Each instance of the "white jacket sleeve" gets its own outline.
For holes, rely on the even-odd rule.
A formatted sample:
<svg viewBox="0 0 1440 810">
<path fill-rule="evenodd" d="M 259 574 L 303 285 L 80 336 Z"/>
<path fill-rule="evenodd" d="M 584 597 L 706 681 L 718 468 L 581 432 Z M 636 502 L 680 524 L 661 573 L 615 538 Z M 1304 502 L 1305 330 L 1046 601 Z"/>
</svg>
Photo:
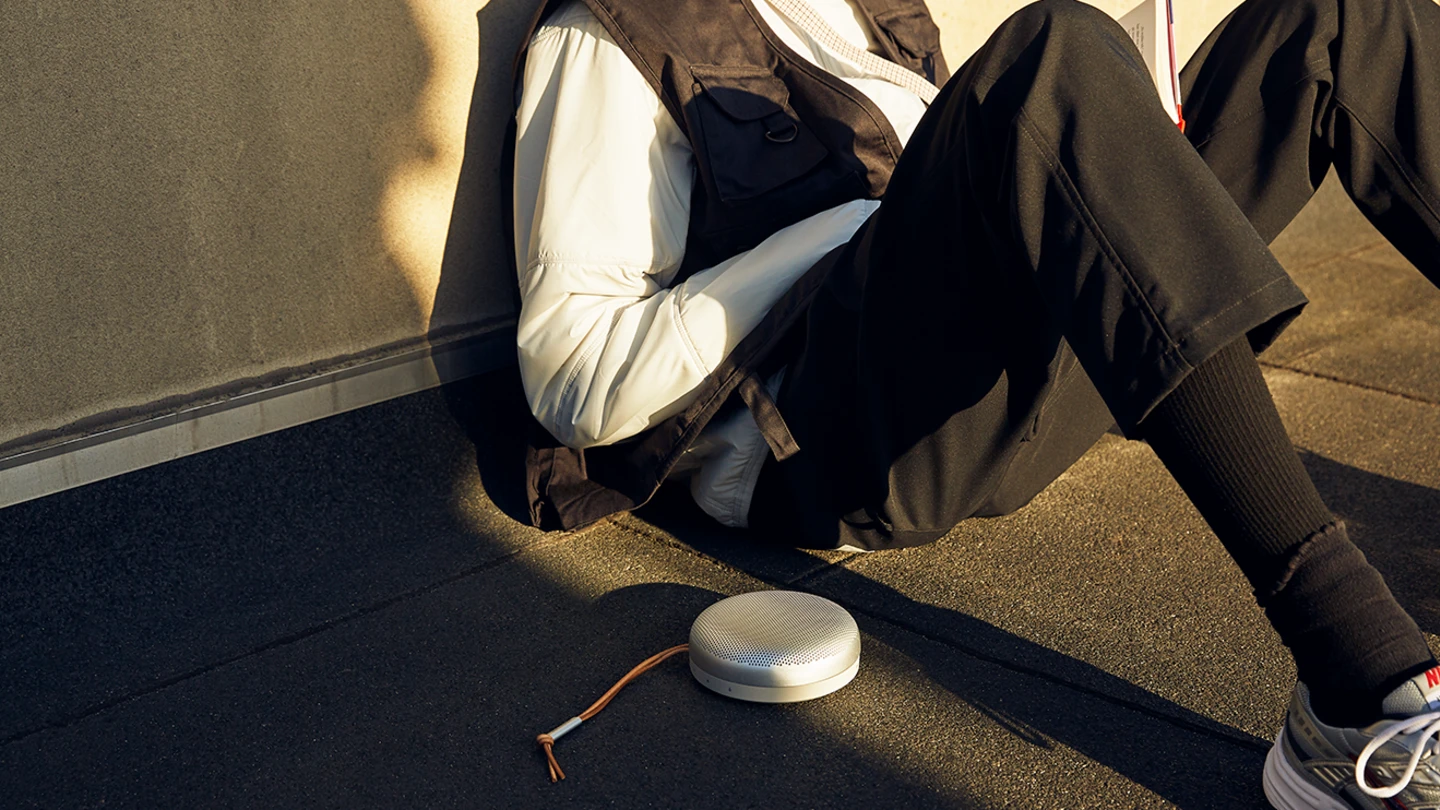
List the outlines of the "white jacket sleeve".
<svg viewBox="0 0 1440 810">
<path fill-rule="evenodd" d="M 633 436 L 687 407 L 702 380 L 759 321 L 797 277 L 834 246 L 844 243 L 879 203 L 855 200 L 780 231 L 758 246 L 668 289 L 683 256 L 695 173 L 691 146 L 644 78 L 582 3 L 564 6 L 536 35 L 528 51 L 518 112 L 515 175 L 515 231 L 522 306 L 518 326 L 519 364 L 533 414 L 561 441 L 576 448 L 613 443 Z"/>
</svg>

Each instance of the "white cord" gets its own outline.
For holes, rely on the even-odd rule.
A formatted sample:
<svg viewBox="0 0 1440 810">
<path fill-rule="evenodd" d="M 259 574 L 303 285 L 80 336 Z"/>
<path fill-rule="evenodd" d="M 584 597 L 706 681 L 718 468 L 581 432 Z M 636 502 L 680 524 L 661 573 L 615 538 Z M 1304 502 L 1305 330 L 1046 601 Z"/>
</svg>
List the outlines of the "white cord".
<svg viewBox="0 0 1440 810">
<path fill-rule="evenodd" d="M 1356 761 L 1355 772 L 1356 783 L 1363 793 L 1376 798 L 1392 798 L 1408 786 L 1427 748 L 1437 745 L 1436 735 L 1440 735 L 1440 711 L 1417 714 L 1411 718 L 1395 721 L 1381 730 L 1365 747 Z M 1384 744 L 1398 735 L 1422 732 L 1414 741 L 1414 749 L 1411 754 L 1407 769 L 1398 782 L 1393 785 L 1377 788 L 1370 787 L 1365 778 L 1366 765 L 1371 756 Z"/>
</svg>

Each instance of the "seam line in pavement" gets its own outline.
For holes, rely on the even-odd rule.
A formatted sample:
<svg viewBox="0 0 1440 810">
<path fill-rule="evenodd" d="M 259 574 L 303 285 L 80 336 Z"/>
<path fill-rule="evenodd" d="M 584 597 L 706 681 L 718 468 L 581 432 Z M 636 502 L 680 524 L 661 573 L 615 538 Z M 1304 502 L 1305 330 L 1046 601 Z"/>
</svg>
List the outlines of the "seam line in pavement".
<svg viewBox="0 0 1440 810">
<path fill-rule="evenodd" d="M 1325 381 L 1339 384 L 1375 393 L 1383 394 L 1430 406 L 1440 405 L 1439 402 L 1417 395 L 1393 390 L 1348 379 L 1334 375 L 1295 367 L 1279 363 L 1260 360 L 1260 364 L 1264 367 L 1293 373 Z"/>
<path fill-rule="evenodd" d="M 428 593 L 509 562 L 521 554 L 561 544 L 584 534 L 583 530 L 545 538 L 513 550 L 499 557 L 467 568 L 443 578 L 398 594 L 334 618 L 258 645 L 244 652 L 196 667 L 118 696 L 60 716 L 56 719 L 10 734 L 0 741 L 0 748 L 46 731 L 61 730 L 82 720 L 124 704 L 162 691 L 180 683 L 252 657 L 302 641 L 316 635 Z"/>
<path fill-rule="evenodd" d="M 1293 275 L 1297 272 L 1317 267 L 1331 262 L 1353 258 L 1374 248 L 1390 244 L 1386 239 L 1382 238 L 1377 240 L 1333 254 L 1319 258 L 1291 267 L 1283 267 L 1288 275 Z"/>
<path fill-rule="evenodd" d="M 1099 690 L 1058 677 L 1051 673 L 1001 658 L 964 644 L 932 633 L 900 619 L 879 614 L 871 610 L 848 603 L 832 595 L 816 594 L 804 583 L 822 578 L 861 554 L 857 554 L 805 574 L 789 582 L 778 581 L 737 567 L 698 551 L 662 533 L 644 531 L 632 526 L 613 523 L 617 528 L 688 554 L 723 568 L 746 575 L 773 587 L 792 588 L 835 601 L 846 608 L 877 622 L 887 624 L 981 661 L 1052 684 L 1064 687 L 1109 704 L 1145 715 L 1198 734 L 1262 754 L 1268 753 L 1271 743 L 1239 732 L 1232 734 L 1206 725 L 1185 720 L 1152 708 L 1111 695 Z"/>
</svg>

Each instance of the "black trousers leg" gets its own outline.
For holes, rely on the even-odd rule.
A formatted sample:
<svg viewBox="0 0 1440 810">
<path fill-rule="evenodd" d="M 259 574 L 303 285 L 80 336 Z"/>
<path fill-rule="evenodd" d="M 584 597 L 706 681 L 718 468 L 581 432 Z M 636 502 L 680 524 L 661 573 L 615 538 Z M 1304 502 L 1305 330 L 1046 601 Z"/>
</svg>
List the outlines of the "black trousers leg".
<svg viewBox="0 0 1440 810">
<path fill-rule="evenodd" d="M 1440 285 L 1440 8 L 1428 0 L 1295 0 L 1288 2 L 1253 0 L 1239 7 L 1211 33 L 1181 75 L 1189 139 L 1265 240 L 1273 239 L 1305 204 L 1332 165 L 1357 205 L 1387 238 L 1430 280 Z"/>
<path fill-rule="evenodd" d="M 780 399 L 804 451 L 787 462 L 766 468 L 751 523 L 785 531 L 790 543 L 876 547 L 927 542 L 970 515 L 1015 508 L 1072 462 L 1113 420 L 1130 429 L 1197 364 L 1238 335 L 1262 349 L 1303 305 L 1303 297 L 1273 259 L 1237 198 L 1238 181 L 1222 182 L 1168 121 L 1126 35 L 1104 14 L 1069 0 L 1051 0 L 1027 7 L 1006 22 L 945 89 L 907 147 L 881 209 L 855 240 L 804 324 L 803 353 L 790 367 Z M 1192 131 L 1240 166 L 1245 149 L 1221 142 L 1226 117 L 1206 109 L 1238 109 L 1206 62 L 1188 74 Z M 1272 62 L 1292 38 L 1231 55 L 1241 67 Z M 1294 171 L 1283 158 L 1251 148 L 1252 172 L 1265 177 Z M 1285 222 L 1309 196 L 1257 196 L 1294 202 Z M 1311 125 L 1292 116 L 1288 127 Z"/>
<path fill-rule="evenodd" d="M 1437 258 L 1434 80 L 1439 75 L 1419 43 L 1434 39 L 1434 6 L 1398 0 L 1369 25 L 1336 1 L 1248 2 L 1211 36 L 1185 74 L 1191 148 L 1169 123 L 1129 41 L 1108 16 L 1067 0 L 1050 0 L 1015 13 L 954 77 L 912 138 L 879 212 L 848 247 L 847 257 L 805 320 L 804 345 L 779 396 L 805 453 L 764 471 L 751 522 L 785 531 L 789 542 L 883 548 L 933 540 L 965 517 L 1014 510 L 1078 457 L 1113 419 L 1131 429 L 1195 364 L 1243 333 L 1261 350 L 1304 303 L 1265 245 L 1304 204 L 1332 160 L 1363 209 L 1432 279 Z M 1346 102 L 1349 85 L 1363 98 Z"/>
<path fill-rule="evenodd" d="M 1218 28 L 1183 75 L 1192 149 L 1171 128 L 1115 25 L 1074 3 L 1033 5 L 1007 22 L 947 88 L 909 145 L 883 206 L 855 241 L 805 323 L 804 346 L 780 397 L 803 451 L 764 471 L 751 524 L 784 530 L 789 542 L 878 548 L 933 540 L 965 516 L 1004 512 L 1022 505 L 1078 457 L 1114 417 L 1129 433 L 1191 370 L 1223 346 L 1230 346 L 1156 415 L 1172 421 L 1244 336 L 1261 348 L 1303 301 L 1264 247 L 1303 206 L 1332 164 L 1363 211 L 1434 281 L 1440 257 L 1436 188 L 1440 186 L 1440 11 L 1426 0 L 1384 0 L 1363 6 L 1343 0 L 1249 0 Z M 1265 533 L 1221 531 L 1328 722 L 1359 726 L 1378 717 L 1381 697 L 1399 680 L 1434 664 L 1421 634 L 1338 525 L 1285 546 Z M 1219 490 L 1236 485 L 1234 472 L 1220 465 Z M 1170 445 L 1167 466 L 1191 451 Z"/>
<path fill-rule="evenodd" d="M 1440 9 L 1430 2 L 1305 0 L 1298 2 L 1247 2 L 1213 32 L 1183 75 L 1194 143 L 1264 238 L 1275 236 L 1303 205 L 1332 164 L 1357 205 L 1432 281 L 1440 280 L 1440 132 Z M 1237 521 L 1231 508 L 1262 505 L 1266 485 L 1235 489 L 1233 469 L 1246 450 L 1215 456 L 1213 437 L 1181 438 L 1194 427 L 1172 421 L 1142 426 L 1163 459 L 1180 452 L 1180 479 L 1199 506 L 1256 589 L 1257 598 L 1295 660 L 1298 677 L 1310 687 L 1312 706 L 1322 719 L 1336 725 L 1361 726 L 1380 718 L 1383 697 L 1403 680 L 1435 665 L 1423 635 L 1339 526 L 1306 538 L 1302 522 L 1282 531 L 1276 519 L 1303 519 L 1300 496 L 1268 514 Z M 1164 402 L 1156 414 L 1192 414 L 1214 391 Z M 1230 479 L 1212 487 L 1202 483 L 1218 474 Z"/>
</svg>

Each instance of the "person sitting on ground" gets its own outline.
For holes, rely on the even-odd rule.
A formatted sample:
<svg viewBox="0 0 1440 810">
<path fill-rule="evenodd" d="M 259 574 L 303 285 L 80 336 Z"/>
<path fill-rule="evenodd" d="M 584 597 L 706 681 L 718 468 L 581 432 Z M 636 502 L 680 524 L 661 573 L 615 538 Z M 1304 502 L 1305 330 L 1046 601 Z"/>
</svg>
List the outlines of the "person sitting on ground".
<svg viewBox="0 0 1440 810">
<path fill-rule="evenodd" d="M 1427 278 L 1440 283 L 1440 8 L 1428 0 L 1247 0 L 1212 32 L 1183 72 L 1184 134 L 1164 110 L 1137 50 L 1113 19 L 1075 0 L 1042 0 L 1013 14 L 951 78 L 923 0 L 570 0 L 542 3 L 518 60 L 512 198 L 519 291 L 518 355 L 527 398 L 540 426 L 527 463 L 535 524 L 569 529 L 645 503 L 663 480 L 688 477 L 696 503 L 720 522 L 807 547 L 876 550 L 931 542 L 968 518 L 1018 510 L 1112 427 L 1150 444 L 1235 560 L 1295 662 L 1298 678 L 1286 720 L 1264 768 L 1264 791 L 1277 809 L 1371 807 L 1440 807 L 1440 671 L 1425 638 L 1320 498 L 1286 434 L 1255 358 L 1306 303 L 1267 247 L 1333 168 L 1360 209 Z"/>
</svg>

